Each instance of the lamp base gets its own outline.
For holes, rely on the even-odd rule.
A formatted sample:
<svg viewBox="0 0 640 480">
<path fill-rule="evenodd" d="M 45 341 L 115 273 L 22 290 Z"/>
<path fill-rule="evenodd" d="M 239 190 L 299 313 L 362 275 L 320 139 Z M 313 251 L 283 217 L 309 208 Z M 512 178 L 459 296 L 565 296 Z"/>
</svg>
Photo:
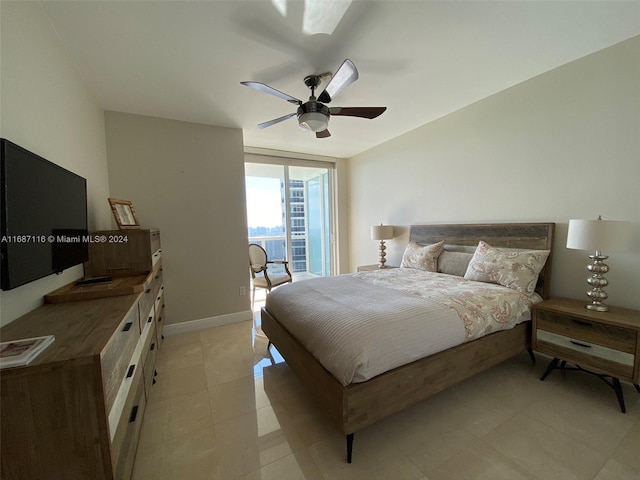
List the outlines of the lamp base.
<svg viewBox="0 0 640 480">
<path fill-rule="evenodd" d="M 586 303 L 585 308 L 589 310 L 601 312 L 605 312 L 609 311 L 609 307 L 605 304 L 599 303 L 593 302 L 595 303 L 587 304 Z"/>
<path fill-rule="evenodd" d="M 609 271 L 609 266 L 604 261 L 609 257 L 605 255 L 602 255 L 600 251 L 596 251 L 594 255 L 590 255 L 589 258 L 594 262 L 586 268 L 593 274 L 587 279 L 587 283 L 593 287 L 587 294 L 592 299 L 592 303 L 585 305 L 586 308 L 593 311 L 604 312 L 608 311 L 609 307 L 603 303 L 608 297 L 608 296 L 604 289 L 608 284 L 608 280 L 604 276 L 605 273 Z"/>
<path fill-rule="evenodd" d="M 386 248 L 384 240 L 380 240 L 379 253 L 379 259 L 378 268 L 383 269 L 387 267 L 385 265 L 386 261 Z"/>
</svg>

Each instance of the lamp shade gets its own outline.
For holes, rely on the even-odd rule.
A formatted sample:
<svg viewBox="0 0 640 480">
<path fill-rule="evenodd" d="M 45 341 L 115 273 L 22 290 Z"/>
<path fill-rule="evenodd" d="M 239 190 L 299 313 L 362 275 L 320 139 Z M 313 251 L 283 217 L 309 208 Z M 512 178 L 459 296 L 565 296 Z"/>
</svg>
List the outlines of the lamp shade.
<svg viewBox="0 0 640 480">
<path fill-rule="evenodd" d="M 570 249 L 601 251 L 609 252 L 614 251 L 620 252 L 627 250 L 630 227 L 630 223 L 625 221 L 593 220 L 571 219 L 569 223 L 567 241 L 566 247 Z"/>
<path fill-rule="evenodd" d="M 371 240 L 386 240 L 394 238 L 393 233 L 393 226 L 387 225 L 377 225 L 371 227 Z"/>
</svg>

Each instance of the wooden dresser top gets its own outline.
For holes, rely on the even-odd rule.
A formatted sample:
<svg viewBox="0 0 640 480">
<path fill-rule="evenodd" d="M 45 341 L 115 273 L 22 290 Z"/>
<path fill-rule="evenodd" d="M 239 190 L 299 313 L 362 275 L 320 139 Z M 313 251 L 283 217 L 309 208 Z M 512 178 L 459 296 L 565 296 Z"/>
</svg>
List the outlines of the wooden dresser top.
<svg viewBox="0 0 640 480">
<path fill-rule="evenodd" d="M 136 300 L 140 294 L 80 301 L 59 304 L 46 304 L 9 323 L 0 329 L 0 340 L 4 342 L 13 340 L 50 335 L 55 335 L 55 341 L 36 357 L 28 366 L 0 370 L 1 376 L 17 374 L 22 370 L 41 367 L 48 368 L 59 362 L 79 361 L 88 362 L 99 361 L 100 356 L 117 327 L 133 308 L 137 308 Z"/>
</svg>

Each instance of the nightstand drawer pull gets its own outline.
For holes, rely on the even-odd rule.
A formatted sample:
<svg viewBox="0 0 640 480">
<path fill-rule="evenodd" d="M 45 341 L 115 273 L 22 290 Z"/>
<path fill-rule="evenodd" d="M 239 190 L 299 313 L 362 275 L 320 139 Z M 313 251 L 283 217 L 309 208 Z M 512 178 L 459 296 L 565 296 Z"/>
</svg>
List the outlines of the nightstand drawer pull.
<svg viewBox="0 0 640 480">
<path fill-rule="evenodd" d="M 571 319 L 571 321 L 582 326 L 589 327 L 593 327 L 593 324 L 587 321 L 574 319 Z"/>
<path fill-rule="evenodd" d="M 586 348 L 591 348 L 591 345 L 589 345 L 572 340 L 570 340 L 571 343 L 578 346 Z"/>
</svg>

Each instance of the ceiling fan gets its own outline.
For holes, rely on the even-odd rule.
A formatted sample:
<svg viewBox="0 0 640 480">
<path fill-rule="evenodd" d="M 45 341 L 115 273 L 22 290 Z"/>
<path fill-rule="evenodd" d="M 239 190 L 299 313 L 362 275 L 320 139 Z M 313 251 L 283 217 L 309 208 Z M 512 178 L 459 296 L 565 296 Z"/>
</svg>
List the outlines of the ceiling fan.
<svg viewBox="0 0 640 480">
<path fill-rule="evenodd" d="M 330 72 L 319 75 L 309 75 L 304 78 L 304 83 L 312 90 L 308 101 L 304 102 L 263 83 L 248 81 L 240 82 L 241 84 L 259 91 L 276 96 L 298 106 L 297 111 L 269 121 L 258 124 L 258 128 L 262 129 L 296 116 L 301 129 L 315 132 L 317 138 L 327 138 L 331 135 L 327 128 L 330 116 L 348 116 L 372 119 L 377 117 L 385 111 L 387 107 L 329 107 L 325 104 L 329 103 L 345 88 L 358 79 L 358 71 L 351 60 L 346 59 L 332 76 Z M 330 79 L 325 88 L 316 99 L 315 90 L 326 77 Z"/>
</svg>

